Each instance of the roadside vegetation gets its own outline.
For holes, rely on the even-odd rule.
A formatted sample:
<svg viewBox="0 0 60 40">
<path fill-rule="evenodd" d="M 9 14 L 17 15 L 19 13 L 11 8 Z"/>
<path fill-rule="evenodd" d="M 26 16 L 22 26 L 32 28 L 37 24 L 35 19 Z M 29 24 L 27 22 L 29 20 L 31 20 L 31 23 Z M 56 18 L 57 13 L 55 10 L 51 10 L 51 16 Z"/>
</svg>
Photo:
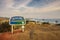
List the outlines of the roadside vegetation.
<svg viewBox="0 0 60 40">
<path fill-rule="evenodd" d="M 27 24 L 25 26 L 25 31 L 23 32 L 14 33 L 12 36 L 12 39 L 11 36 L 9 40 L 11 39 L 12 40 L 60 40 L 60 24 L 58 25 L 54 24 L 52 25 L 51 26 L 49 22 L 43 22 L 42 24 L 38 24 L 33 21 L 29 21 L 31 22 L 27 21 Z M 11 25 L 9 25 L 9 22 L 5 22 L 1 24 L 0 25 L 0 33 L 5 32 L 10 32 L 11 30 Z M 15 30 L 19 28 L 20 26 L 15 27 L 17 26 L 14 27 Z"/>
<path fill-rule="evenodd" d="M 3 32 L 9 32 L 11 29 L 11 27 L 8 22 L 3 22 L 5 23 L 0 24 L 0 33 Z"/>
</svg>

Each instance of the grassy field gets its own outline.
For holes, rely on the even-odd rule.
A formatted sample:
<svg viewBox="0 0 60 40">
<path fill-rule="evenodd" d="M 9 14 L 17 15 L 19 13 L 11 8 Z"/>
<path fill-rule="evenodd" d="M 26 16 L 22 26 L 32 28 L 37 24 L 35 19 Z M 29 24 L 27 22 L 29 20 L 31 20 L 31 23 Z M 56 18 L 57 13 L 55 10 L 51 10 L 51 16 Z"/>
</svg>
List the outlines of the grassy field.
<svg viewBox="0 0 60 40">
<path fill-rule="evenodd" d="M 41 24 L 39 24 L 29 23 L 25 25 L 25 32 L 23 32 L 17 31 L 13 33 L 15 34 L 11 34 L 7 32 L 8 33 L 4 33 L 0 34 L 0 40 L 60 40 L 60 26 L 56 25 L 44 24 L 39 25 Z"/>
</svg>

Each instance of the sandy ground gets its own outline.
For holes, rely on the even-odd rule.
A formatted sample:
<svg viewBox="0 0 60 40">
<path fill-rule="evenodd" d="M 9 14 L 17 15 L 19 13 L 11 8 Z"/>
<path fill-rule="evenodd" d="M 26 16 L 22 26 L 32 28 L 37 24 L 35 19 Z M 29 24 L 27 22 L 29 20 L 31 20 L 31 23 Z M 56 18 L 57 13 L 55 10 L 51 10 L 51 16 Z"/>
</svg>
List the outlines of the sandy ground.
<svg viewBox="0 0 60 40">
<path fill-rule="evenodd" d="M 13 31 L 15 32 L 12 34 L 10 32 L 0 33 L 0 40 L 60 40 L 60 26 L 52 25 L 44 24 L 46 25 L 41 24 L 43 25 L 38 24 L 34 24 L 30 23 L 31 24 L 26 24 L 25 27 L 25 32 L 21 32 L 20 30 Z"/>
</svg>

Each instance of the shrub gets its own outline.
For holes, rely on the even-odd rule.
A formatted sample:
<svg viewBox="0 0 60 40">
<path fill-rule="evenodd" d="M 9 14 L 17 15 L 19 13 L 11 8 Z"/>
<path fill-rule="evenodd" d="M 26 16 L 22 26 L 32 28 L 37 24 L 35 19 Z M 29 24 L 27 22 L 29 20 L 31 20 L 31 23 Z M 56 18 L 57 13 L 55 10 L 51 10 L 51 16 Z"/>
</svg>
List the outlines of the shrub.
<svg viewBox="0 0 60 40">
<path fill-rule="evenodd" d="M 1 24 L 0 25 L 0 32 L 4 32 L 11 31 L 11 27 L 8 22 L 6 22 Z"/>
</svg>

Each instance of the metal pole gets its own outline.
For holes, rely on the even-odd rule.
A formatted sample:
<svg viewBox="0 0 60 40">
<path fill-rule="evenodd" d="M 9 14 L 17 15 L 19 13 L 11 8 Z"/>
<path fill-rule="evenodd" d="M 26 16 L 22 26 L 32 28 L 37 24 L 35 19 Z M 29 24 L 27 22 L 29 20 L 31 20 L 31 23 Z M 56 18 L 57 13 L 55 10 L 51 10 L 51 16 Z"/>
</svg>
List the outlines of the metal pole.
<svg viewBox="0 0 60 40">
<path fill-rule="evenodd" d="M 22 32 L 24 32 L 24 25 L 22 25 Z"/>
<path fill-rule="evenodd" d="M 11 27 L 11 32 L 13 35 L 13 24 Z"/>
</svg>

